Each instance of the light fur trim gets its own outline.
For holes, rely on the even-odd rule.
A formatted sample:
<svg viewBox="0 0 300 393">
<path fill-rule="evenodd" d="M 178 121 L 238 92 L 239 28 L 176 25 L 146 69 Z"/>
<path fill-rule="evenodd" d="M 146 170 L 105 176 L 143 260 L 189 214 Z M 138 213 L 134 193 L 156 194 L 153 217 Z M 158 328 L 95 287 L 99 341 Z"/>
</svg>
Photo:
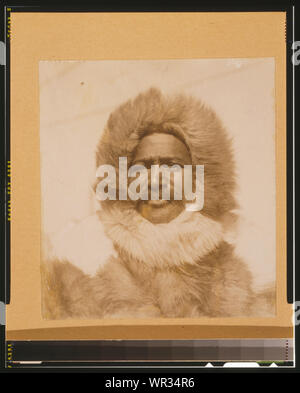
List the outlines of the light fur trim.
<svg viewBox="0 0 300 393">
<path fill-rule="evenodd" d="M 132 209 L 121 210 L 120 208 L 114 207 L 108 210 L 103 210 L 99 212 L 100 219 L 104 225 L 107 236 L 112 239 L 116 246 L 127 253 L 130 258 L 134 258 L 145 263 L 150 267 L 164 268 L 175 266 L 179 266 L 185 263 L 194 264 L 214 249 L 223 240 L 223 232 L 221 224 L 205 216 L 198 212 L 191 212 L 185 211 L 169 223 L 153 224 L 144 218 L 132 208 Z"/>
</svg>

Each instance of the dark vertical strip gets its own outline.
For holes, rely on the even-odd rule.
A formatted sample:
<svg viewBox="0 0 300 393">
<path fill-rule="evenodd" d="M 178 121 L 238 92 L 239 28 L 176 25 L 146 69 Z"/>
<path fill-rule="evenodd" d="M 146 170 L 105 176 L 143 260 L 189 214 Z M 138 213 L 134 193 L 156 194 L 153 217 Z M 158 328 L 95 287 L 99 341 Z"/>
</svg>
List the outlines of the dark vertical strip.
<svg viewBox="0 0 300 393">
<path fill-rule="evenodd" d="M 287 130 L 287 167 L 286 171 L 287 181 L 286 189 L 287 197 L 287 275 L 287 299 L 288 303 L 293 303 L 293 248 L 293 170 L 293 65 L 292 58 L 293 52 L 292 48 L 293 38 L 293 12 L 292 7 L 289 7 L 287 11 L 286 20 L 286 64 L 287 74 L 286 78 L 287 116 L 286 122 Z"/>
<path fill-rule="evenodd" d="M 1 172 L 0 177 L 1 203 L 1 212 L 0 235 L 1 247 L 0 270 L 0 301 L 5 302 L 5 246 L 6 248 L 5 240 L 6 216 L 5 193 L 6 166 L 5 157 L 5 108 L 4 110 L 5 102 L 5 94 L 4 90 L 5 76 L 5 67 L 3 63 L 0 66 L 0 139 L 1 152 L 0 159 L 0 168 Z M 0 25 L 0 36 L 1 46 L 5 41 L 5 30 L 3 20 L 4 22 L 4 9 L 5 8 L 1 7 L 1 19 L 2 23 Z M 0 56 L 4 61 L 4 53 Z M 0 50 L 4 49 L 3 45 Z"/>
<path fill-rule="evenodd" d="M 11 168 L 13 164 L 11 163 L 10 148 L 10 37 L 10 20 L 7 18 L 10 18 L 10 9 L 8 6 L 6 9 L 5 31 L 6 53 L 5 80 L 4 82 L 5 86 L 5 152 L 6 174 L 5 203 L 6 209 L 5 248 L 5 281 L 5 303 L 8 304 L 10 303 L 10 288 L 11 274 L 10 257 L 11 253 L 10 232 L 10 221 L 12 216 L 11 211 L 13 208 L 10 204 L 11 194 L 13 186 L 12 185 Z"/>
<path fill-rule="evenodd" d="M 295 67 L 295 101 L 294 103 L 295 111 L 294 115 L 295 119 L 295 168 L 298 168 L 297 163 L 299 164 L 299 150 L 297 144 L 298 139 L 299 141 L 299 110 L 300 106 L 299 93 L 299 84 L 300 64 Z M 300 301 L 300 263 L 298 255 L 298 243 L 295 239 L 295 268 L 294 272 L 295 276 L 295 301 Z M 296 321 L 295 333 L 296 359 L 296 365 L 299 373 L 300 367 L 300 319 L 299 315 Z M 295 19 L 294 23 L 295 29 L 295 41 L 300 42 L 300 4 L 294 7 L 294 11 Z M 295 172 L 295 203 L 299 197 L 299 170 Z M 294 217 L 296 217 L 297 206 L 295 204 L 295 208 Z M 297 229 L 296 225 L 295 232 L 295 238 L 296 240 Z M 298 60 L 300 60 L 300 54 L 298 54 Z M 298 154 L 296 153 L 298 150 Z"/>
<path fill-rule="evenodd" d="M 5 103 L 5 94 L 4 90 L 5 76 L 5 66 L 1 64 L 0 67 L 0 140 L 1 151 L 0 158 L 0 181 L 1 203 L 1 211 L 0 234 L 1 247 L 0 270 L 0 301 L 4 303 L 6 299 L 5 288 L 5 263 L 6 261 L 4 256 L 6 244 L 5 243 L 5 230 L 6 226 L 5 209 L 5 170 L 6 166 L 5 157 L 5 111 L 4 107 Z M 5 368 L 5 357 L 1 354 L 5 354 L 5 325 L 0 325 L 0 369 Z M 5 42 L 5 36 L 4 15 L 4 7 L 2 6 L 0 10 L 1 19 L 0 28 L 0 41 Z M 4 59 L 1 54 L 1 58 Z"/>
</svg>

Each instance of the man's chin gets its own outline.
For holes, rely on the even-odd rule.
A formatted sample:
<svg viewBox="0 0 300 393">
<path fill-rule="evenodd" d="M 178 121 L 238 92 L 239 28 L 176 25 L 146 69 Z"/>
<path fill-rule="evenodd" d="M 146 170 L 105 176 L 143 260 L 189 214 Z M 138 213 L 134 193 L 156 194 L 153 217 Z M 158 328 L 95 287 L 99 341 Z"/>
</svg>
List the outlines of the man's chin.
<svg viewBox="0 0 300 393">
<path fill-rule="evenodd" d="M 164 223 L 168 223 L 174 219 L 183 211 L 184 207 L 181 201 L 156 200 L 151 200 L 147 201 L 143 201 L 139 203 L 137 207 L 137 211 L 146 219 L 154 224 Z"/>
<path fill-rule="evenodd" d="M 145 203 L 145 204 L 150 207 L 153 208 L 164 208 L 168 206 L 171 202 L 167 200 L 150 200 Z"/>
</svg>

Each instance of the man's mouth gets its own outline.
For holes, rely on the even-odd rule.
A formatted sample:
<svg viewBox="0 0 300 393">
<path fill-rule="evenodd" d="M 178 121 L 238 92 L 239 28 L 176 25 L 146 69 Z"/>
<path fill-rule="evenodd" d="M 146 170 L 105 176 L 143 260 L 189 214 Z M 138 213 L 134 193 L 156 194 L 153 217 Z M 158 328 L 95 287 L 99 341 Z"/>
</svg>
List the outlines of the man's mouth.
<svg viewBox="0 0 300 393">
<path fill-rule="evenodd" d="M 146 201 L 141 201 L 137 206 L 137 210 L 143 217 L 149 221 L 154 224 L 165 223 L 169 222 L 181 213 L 185 206 L 180 201 L 168 200 L 148 200 Z"/>
<path fill-rule="evenodd" d="M 163 207 L 169 203 L 171 201 L 165 200 L 149 200 L 148 199 L 147 204 L 152 207 L 158 207 L 156 208 Z"/>
</svg>

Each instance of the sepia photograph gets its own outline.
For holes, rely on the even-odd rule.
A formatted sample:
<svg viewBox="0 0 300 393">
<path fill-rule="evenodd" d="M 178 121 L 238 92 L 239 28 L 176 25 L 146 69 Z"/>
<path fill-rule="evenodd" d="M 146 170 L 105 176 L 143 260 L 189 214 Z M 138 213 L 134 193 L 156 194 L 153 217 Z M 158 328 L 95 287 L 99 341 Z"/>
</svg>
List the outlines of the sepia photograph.
<svg viewBox="0 0 300 393">
<path fill-rule="evenodd" d="M 276 317 L 276 181 L 275 158 L 275 62 L 273 57 L 257 58 L 220 58 L 208 59 L 39 61 L 41 217 L 41 265 L 42 317 L 47 320 L 84 319 L 163 318 Z"/>
</svg>

